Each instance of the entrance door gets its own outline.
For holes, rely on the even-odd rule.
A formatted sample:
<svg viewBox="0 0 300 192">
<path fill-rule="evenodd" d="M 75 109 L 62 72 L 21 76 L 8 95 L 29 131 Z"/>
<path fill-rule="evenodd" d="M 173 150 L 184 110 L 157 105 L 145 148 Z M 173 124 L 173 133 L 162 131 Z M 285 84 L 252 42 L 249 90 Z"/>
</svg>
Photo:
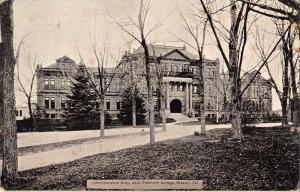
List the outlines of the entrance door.
<svg viewBox="0 0 300 192">
<path fill-rule="evenodd" d="M 182 111 L 181 112 L 182 106 L 181 101 L 177 99 L 175 99 L 171 101 L 170 105 L 170 109 L 171 113 L 181 113 Z"/>
</svg>

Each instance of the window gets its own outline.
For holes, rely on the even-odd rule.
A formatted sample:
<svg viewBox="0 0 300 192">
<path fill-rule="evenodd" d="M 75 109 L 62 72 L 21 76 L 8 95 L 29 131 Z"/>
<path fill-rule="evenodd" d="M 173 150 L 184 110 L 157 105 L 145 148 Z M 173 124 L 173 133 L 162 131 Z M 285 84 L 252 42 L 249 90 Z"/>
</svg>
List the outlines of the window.
<svg viewBox="0 0 300 192">
<path fill-rule="evenodd" d="M 66 102 L 65 98 L 62 98 L 61 101 L 61 109 L 65 109 L 66 107 Z"/>
<path fill-rule="evenodd" d="M 56 79 L 52 78 L 50 80 L 50 89 L 55 89 L 55 80 Z"/>
<path fill-rule="evenodd" d="M 67 81 L 67 85 L 69 88 L 71 84 L 71 80 L 69 78 Z"/>
<path fill-rule="evenodd" d="M 65 78 L 62 78 L 61 81 L 61 88 L 64 89 L 65 89 L 65 83 L 66 85 Z"/>
<path fill-rule="evenodd" d="M 108 98 L 106 101 L 106 109 L 109 110 L 110 110 L 110 100 Z"/>
<path fill-rule="evenodd" d="M 49 89 L 49 80 L 50 79 L 46 78 L 44 80 L 44 87 L 45 89 Z"/>
<path fill-rule="evenodd" d="M 51 114 L 51 118 L 54 119 L 56 118 L 56 115 L 55 114 Z"/>
<path fill-rule="evenodd" d="M 193 74 L 197 75 L 198 71 L 198 70 L 193 68 Z"/>
<path fill-rule="evenodd" d="M 179 85 L 179 91 L 183 91 L 183 85 Z"/>
<path fill-rule="evenodd" d="M 117 109 L 118 111 L 121 107 L 121 105 L 120 100 L 118 100 L 116 101 Z"/>
<path fill-rule="evenodd" d="M 199 86 L 195 85 L 193 87 L 193 93 L 197 93 L 198 91 L 198 87 Z"/>
<path fill-rule="evenodd" d="M 51 109 L 55 109 L 55 98 L 53 96 L 51 99 Z"/>
<path fill-rule="evenodd" d="M 22 117 L 22 110 L 20 110 L 19 113 L 20 115 L 18 116 Z"/>
<path fill-rule="evenodd" d="M 18 118 L 19 114 L 19 111 L 17 109 L 16 111 L 16 115 Z"/>
<path fill-rule="evenodd" d="M 48 119 L 49 118 L 49 114 L 45 114 L 45 118 Z"/>
<path fill-rule="evenodd" d="M 157 110 L 158 108 L 158 100 L 154 100 L 154 109 Z"/>
<path fill-rule="evenodd" d="M 45 99 L 45 108 L 48 109 L 50 108 L 49 103 L 49 98 L 47 96 Z"/>
</svg>

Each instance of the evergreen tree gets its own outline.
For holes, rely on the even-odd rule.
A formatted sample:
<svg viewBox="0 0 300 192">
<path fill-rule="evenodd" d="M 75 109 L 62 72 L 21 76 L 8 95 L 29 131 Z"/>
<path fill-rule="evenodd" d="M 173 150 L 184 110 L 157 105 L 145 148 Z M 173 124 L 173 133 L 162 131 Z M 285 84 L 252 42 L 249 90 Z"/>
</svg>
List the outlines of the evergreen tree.
<svg viewBox="0 0 300 192">
<path fill-rule="evenodd" d="M 72 82 L 71 93 L 67 96 L 68 100 L 68 107 L 65 113 L 66 118 L 66 122 L 68 126 L 68 129 L 89 129 L 98 127 L 99 117 L 99 111 L 97 108 L 97 96 L 95 92 L 91 88 L 89 84 L 89 78 L 87 74 L 83 65 L 79 65 L 77 72 L 74 77 L 74 81 Z"/>
<path fill-rule="evenodd" d="M 136 123 L 140 125 L 145 123 L 146 111 L 145 106 L 145 102 L 139 90 L 136 86 L 133 87 L 129 87 L 126 89 L 124 91 L 122 95 L 122 100 L 121 102 L 122 106 L 120 112 L 120 118 L 123 124 L 128 125 L 132 124 L 132 104 L 135 99 L 136 105 Z"/>
</svg>

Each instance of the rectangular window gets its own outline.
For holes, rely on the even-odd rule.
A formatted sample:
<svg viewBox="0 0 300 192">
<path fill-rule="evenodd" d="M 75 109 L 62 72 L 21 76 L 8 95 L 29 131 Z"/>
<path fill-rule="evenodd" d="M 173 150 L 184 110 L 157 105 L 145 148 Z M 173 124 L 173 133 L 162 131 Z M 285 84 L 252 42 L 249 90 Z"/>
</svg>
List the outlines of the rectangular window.
<svg viewBox="0 0 300 192">
<path fill-rule="evenodd" d="M 118 111 L 121 107 L 121 105 L 120 100 L 118 100 L 116 101 L 117 109 Z"/>
<path fill-rule="evenodd" d="M 198 91 L 198 87 L 199 86 L 195 85 L 193 87 L 193 93 L 197 93 Z"/>
<path fill-rule="evenodd" d="M 110 100 L 108 98 L 106 101 L 106 109 L 109 110 L 110 110 Z"/>
<path fill-rule="evenodd" d="M 49 89 L 49 80 L 50 79 L 46 78 L 44 80 L 44 87 L 45 89 Z"/>
<path fill-rule="evenodd" d="M 55 89 L 55 80 L 56 79 L 52 78 L 50 80 L 50 89 Z"/>
<path fill-rule="evenodd" d="M 16 114 L 17 118 L 19 114 L 18 112 L 20 111 L 16 110 Z"/>
<path fill-rule="evenodd" d="M 61 81 L 61 88 L 64 89 L 65 89 L 65 83 L 66 85 L 65 78 L 62 78 Z"/>
<path fill-rule="evenodd" d="M 183 91 L 183 85 L 179 85 L 179 91 Z"/>
<path fill-rule="evenodd" d="M 157 110 L 158 108 L 158 100 L 154 100 L 154 109 Z"/>
<path fill-rule="evenodd" d="M 56 115 L 55 114 L 51 114 L 51 118 L 54 119 L 56 118 Z"/>
<path fill-rule="evenodd" d="M 49 102 L 49 98 L 47 96 L 45 99 L 45 108 L 48 109 L 50 108 Z"/>
<path fill-rule="evenodd" d="M 55 109 L 55 98 L 53 96 L 51 99 L 51 109 Z"/>
<path fill-rule="evenodd" d="M 66 107 L 66 102 L 65 98 L 62 98 L 61 101 L 61 109 L 65 109 Z"/>
<path fill-rule="evenodd" d="M 20 110 L 19 113 L 20 115 L 18 116 L 22 117 L 22 110 Z"/>
<path fill-rule="evenodd" d="M 49 114 L 45 114 L 45 118 L 48 119 L 49 118 Z"/>
</svg>

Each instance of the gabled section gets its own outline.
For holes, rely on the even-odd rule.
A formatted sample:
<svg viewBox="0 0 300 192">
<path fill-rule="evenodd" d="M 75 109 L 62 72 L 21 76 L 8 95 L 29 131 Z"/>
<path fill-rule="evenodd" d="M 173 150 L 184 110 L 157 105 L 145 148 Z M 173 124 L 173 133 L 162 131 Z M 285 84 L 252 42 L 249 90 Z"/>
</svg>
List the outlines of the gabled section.
<svg viewBox="0 0 300 192">
<path fill-rule="evenodd" d="M 59 57 L 61 58 L 56 59 L 56 63 L 50 65 L 44 68 L 59 69 L 76 69 L 77 67 L 77 66 L 74 60 L 73 60 L 67 56 L 62 56 L 64 57 Z"/>
<path fill-rule="evenodd" d="M 173 50 L 166 54 L 160 57 L 164 59 L 177 60 L 188 61 L 192 59 L 190 58 L 182 52 L 180 50 L 176 49 Z"/>
</svg>

